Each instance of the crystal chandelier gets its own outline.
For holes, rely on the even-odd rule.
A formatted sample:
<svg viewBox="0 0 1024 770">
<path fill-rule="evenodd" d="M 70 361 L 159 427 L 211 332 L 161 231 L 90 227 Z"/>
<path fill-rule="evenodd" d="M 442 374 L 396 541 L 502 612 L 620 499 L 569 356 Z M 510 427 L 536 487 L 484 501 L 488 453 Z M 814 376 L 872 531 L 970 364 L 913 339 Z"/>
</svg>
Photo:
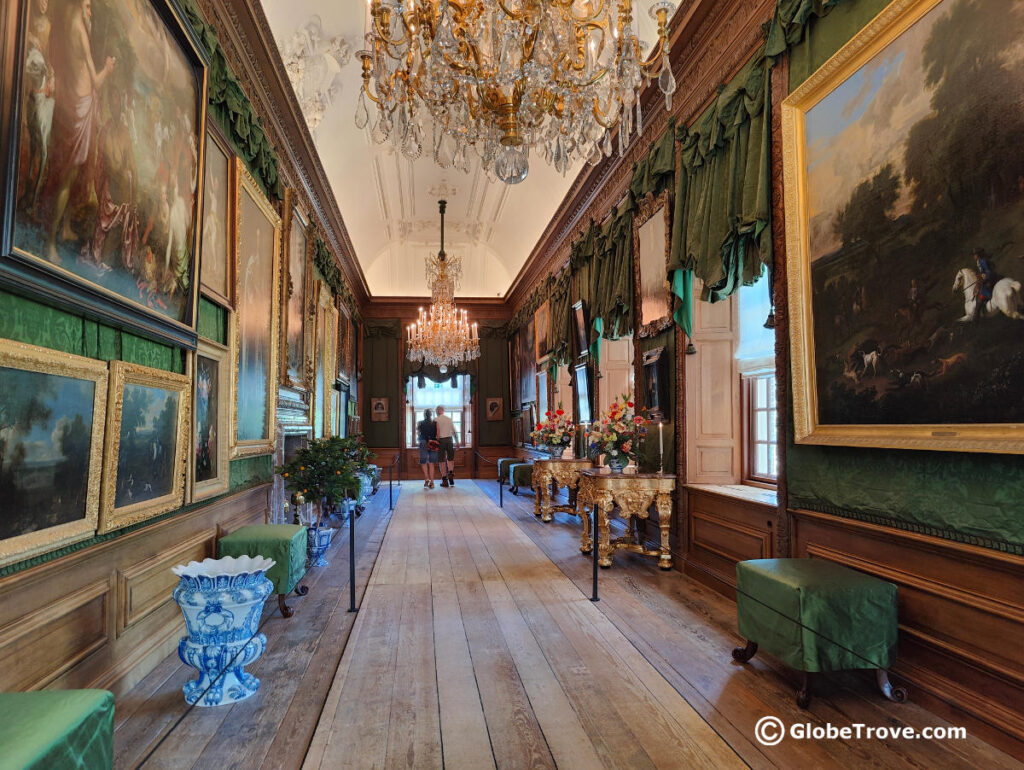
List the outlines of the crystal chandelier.
<svg viewBox="0 0 1024 770">
<path fill-rule="evenodd" d="M 439 206 L 441 221 L 441 244 L 439 252 L 426 260 L 426 276 L 432 299 L 429 312 L 420 307 L 417 321 L 407 326 L 407 340 L 408 356 L 410 360 L 438 366 L 442 374 L 447 372 L 449 366 L 454 366 L 479 358 L 480 351 L 477 323 L 469 324 L 467 311 L 457 309 L 454 300 L 454 293 L 461 280 L 461 260 L 457 258 L 449 260 L 444 249 L 444 219 L 447 201 L 441 200 Z"/>
<path fill-rule="evenodd" d="M 354 121 L 362 129 L 371 122 L 367 99 L 378 105 L 371 135 L 379 144 L 392 138 L 410 160 L 421 156 L 425 140 L 438 164 L 468 170 L 467 146 L 473 146 L 488 173 L 509 184 L 521 183 L 528 173 L 531 148 L 563 174 L 580 158 L 595 164 L 614 151 L 611 130 L 618 126 L 618 150 L 623 154 L 633 131 L 643 131 L 639 92 L 646 81 L 656 77 L 669 110 L 676 83 L 669 62 L 668 22 L 675 7 L 673 0 L 655 0 L 649 11 L 659 26 L 655 55 L 646 61 L 633 23 L 633 0 L 572 0 L 367 0 L 366 49 L 360 51 L 363 83 Z M 425 137 L 424 118 L 432 123 L 432 137 Z"/>
</svg>

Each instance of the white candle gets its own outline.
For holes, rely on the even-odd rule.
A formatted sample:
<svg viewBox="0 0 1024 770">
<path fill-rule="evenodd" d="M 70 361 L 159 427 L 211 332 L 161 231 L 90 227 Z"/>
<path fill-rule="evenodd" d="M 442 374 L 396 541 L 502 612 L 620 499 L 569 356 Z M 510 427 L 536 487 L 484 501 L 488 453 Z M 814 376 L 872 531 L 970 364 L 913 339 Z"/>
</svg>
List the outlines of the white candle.
<svg viewBox="0 0 1024 770">
<path fill-rule="evenodd" d="M 661 473 L 663 468 L 663 422 L 659 422 L 659 473 Z"/>
</svg>

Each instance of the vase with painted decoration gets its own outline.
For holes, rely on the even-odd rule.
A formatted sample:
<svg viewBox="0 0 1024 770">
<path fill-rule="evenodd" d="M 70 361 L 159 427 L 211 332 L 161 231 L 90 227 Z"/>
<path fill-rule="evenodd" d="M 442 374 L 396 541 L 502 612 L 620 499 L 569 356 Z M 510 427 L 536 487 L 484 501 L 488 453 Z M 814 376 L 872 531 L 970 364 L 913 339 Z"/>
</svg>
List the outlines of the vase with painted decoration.
<svg viewBox="0 0 1024 770">
<path fill-rule="evenodd" d="M 307 526 L 307 567 L 324 567 L 330 563 L 325 559 L 325 554 L 331 543 L 337 529 L 321 526 Z"/>
<path fill-rule="evenodd" d="M 204 560 L 174 567 L 171 571 L 180 578 L 172 595 L 185 617 L 187 635 L 180 640 L 178 648 L 179 659 L 199 672 L 199 678 L 184 684 L 182 689 L 187 702 L 204 708 L 245 700 L 257 692 L 261 681 L 243 669 L 259 658 L 266 648 L 266 638 L 258 629 L 264 602 L 273 590 L 273 583 L 264 575 L 276 562 L 261 555 Z"/>
</svg>

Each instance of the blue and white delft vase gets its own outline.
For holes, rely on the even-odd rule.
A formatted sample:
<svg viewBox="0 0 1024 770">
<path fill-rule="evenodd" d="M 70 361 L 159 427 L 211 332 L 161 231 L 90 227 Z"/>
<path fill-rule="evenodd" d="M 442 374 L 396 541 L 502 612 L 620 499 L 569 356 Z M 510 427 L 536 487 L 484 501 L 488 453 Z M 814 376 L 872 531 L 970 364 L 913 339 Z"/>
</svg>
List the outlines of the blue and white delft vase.
<svg viewBox="0 0 1024 770">
<path fill-rule="evenodd" d="M 323 557 L 332 540 L 337 529 L 324 527 L 307 526 L 307 567 L 326 567 L 329 562 Z"/>
<path fill-rule="evenodd" d="M 607 464 L 610 469 L 611 473 L 617 474 L 621 474 L 627 462 L 623 455 L 615 454 L 609 456 L 607 460 Z"/>
<path fill-rule="evenodd" d="M 259 658 L 266 648 L 266 637 L 258 629 L 264 602 L 273 590 L 273 583 L 263 574 L 276 563 L 262 556 L 213 559 L 176 566 L 172 570 L 181 580 L 172 595 L 184 615 L 188 634 L 179 641 L 178 654 L 183 663 L 198 670 L 199 678 L 182 685 L 187 703 L 207 707 L 238 702 L 256 693 L 260 683 L 256 677 L 244 671 L 244 667 Z"/>
</svg>

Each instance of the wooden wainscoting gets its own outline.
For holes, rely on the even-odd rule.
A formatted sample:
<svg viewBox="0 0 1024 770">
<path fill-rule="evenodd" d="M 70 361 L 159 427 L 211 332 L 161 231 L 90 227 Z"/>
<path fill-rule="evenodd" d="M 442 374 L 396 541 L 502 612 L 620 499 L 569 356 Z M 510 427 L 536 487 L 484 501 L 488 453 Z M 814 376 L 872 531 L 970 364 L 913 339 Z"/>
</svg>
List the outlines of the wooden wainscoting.
<svg viewBox="0 0 1024 770">
<path fill-rule="evenodd" d="M 899 586 L 899 660 L 893 671 L 911 684 L 911 698 L 1018 757 L 1024 757 L 1024 611 L 1024 561 L 1023 557 L 814 512 L 795 510 L 794 514 L 794 556 L 828 559 L 893 582 Z"/>
<path fill-rule="evenodd" d="M 735 599 L 735 564 L 742 560 L 774 557 L 774 536 L 778 515 L 772 493 L 752 488 L 729 487 L 724 489 L 713 485 L 687 485 L 688 512 L 686 552 L 683 561 L 683 572 L 730 598 Z"/>
<path fill-rule="evenodd" d="M 266 521 L 268 485 L 263 485 L 46 563 L 0 579 L 0 691 L 100 687 L 122 694 L 176 648 L 184 624 L 171 593 L 177 580 L 169 569 L 177 564 L 214 556 L 217 537 L 242 525 Z"/>
</svg>

